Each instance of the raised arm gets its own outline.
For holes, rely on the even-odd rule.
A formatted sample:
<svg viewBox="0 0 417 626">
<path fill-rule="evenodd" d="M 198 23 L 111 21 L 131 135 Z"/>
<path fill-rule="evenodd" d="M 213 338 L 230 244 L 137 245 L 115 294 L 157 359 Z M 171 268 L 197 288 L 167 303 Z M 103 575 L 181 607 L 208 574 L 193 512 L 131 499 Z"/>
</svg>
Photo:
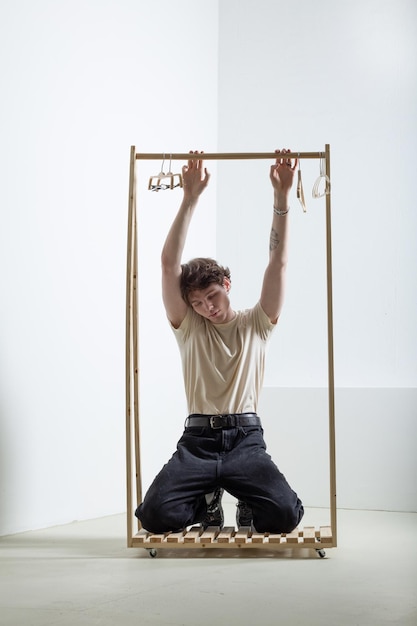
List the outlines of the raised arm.
<svg viewBox="0 0 417 626">
<path fill-rule="evenodd" d="M 178 328 L 187 313 L 187 305 L 181 296 L 180 285 L 182 255 L 191 219 L 198 202 L 199 197 L 206 187 L 209 181 L 210 175 L 201 160 L 190 159 L 182 169 L 184 194 L 181 205 L 169 231 L 163 247 L 161 256 L 162 272 L 162 290 L 163 300 L 168 319 L 174 327 Z"/>
<path fill-rule="evenodd" d="M 286 267 L 288 259 L 288 239 L 289 221 L 288 216 L 290 191 L 293 183 L 297 160 L 293 164 L 290 159 L 285 159 L 285 153 L 291 150 L 277 150 L 277 158 L 276 163 L 270 167 L 270 178 L 274 191 L 273 216 L 269 246 L 269 261 L 264 276 L 260 300 L 261 306 L 272 322 L 276 323 L 280 315 L 284 300 Z"/>
</svg>

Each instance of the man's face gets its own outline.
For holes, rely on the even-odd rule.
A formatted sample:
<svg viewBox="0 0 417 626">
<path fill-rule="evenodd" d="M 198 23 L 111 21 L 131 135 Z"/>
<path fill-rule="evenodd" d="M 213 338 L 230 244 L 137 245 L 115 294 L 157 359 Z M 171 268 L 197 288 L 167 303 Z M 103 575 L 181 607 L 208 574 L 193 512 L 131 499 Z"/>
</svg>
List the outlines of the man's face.
<svg viewBox="0 0 417 626">
<path fill-rule="evenodd" d="M 235 315 L 231 307 L 228 295 L 230 288 L 230 282 L 226 277 L 222 285 L 215 283 L 211 284 L 207 288 L 190 292 L 188 299 L 190 304 L 195 312 L 215 324 L 221 324 L 231 321 Z"/>
</svg>

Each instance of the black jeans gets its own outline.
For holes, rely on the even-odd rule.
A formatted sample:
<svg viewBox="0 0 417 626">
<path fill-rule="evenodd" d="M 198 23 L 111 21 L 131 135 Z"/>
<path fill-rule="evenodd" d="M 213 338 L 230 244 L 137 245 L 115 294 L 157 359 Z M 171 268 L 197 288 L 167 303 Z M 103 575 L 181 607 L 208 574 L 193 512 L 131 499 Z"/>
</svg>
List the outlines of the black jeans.
<svg viewBox="0 0 417 626">
<path fill-rule="evenodd" d="M 202 521 L 207 509 L 205 494 L 213 492 L 216 487 L 222 487 L 233 496 L 251 506 L 253 513 L 253 525 L 258 532 L 287 533 L 292 531 L 303 517 L 304 510 L 301 502 L 267 452 L 261 425 L 222 429 L 213 429 L 209 427 L 186 428 L 177 445 L 177 450 L 156 477 L 135 513 L 146 530 L 155 533 L 178 531 Z"/>
</svg>

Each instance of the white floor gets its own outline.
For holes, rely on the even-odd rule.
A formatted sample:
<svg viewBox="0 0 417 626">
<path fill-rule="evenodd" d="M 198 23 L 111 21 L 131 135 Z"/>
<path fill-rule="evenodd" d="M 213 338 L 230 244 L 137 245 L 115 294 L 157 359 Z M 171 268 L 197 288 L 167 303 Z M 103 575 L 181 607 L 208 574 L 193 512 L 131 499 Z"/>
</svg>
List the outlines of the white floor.
<svg viewBox="0 0 417 626">
<path fill-rule="evenodd" d="M 417 514 L 340 510 L 338 514 L 338 547 L 327 551 L 327 557 L 321 560 L 314 553 L 302 550 L 279 552 L 270 555 L 252 550 L 228 551 L 208 550 L 173 551 L 161 550 L 153 560 L 145 550 L 126 548 L 125 517 L 121 515 L 0 538 L 0 626 L 142 626 L 146 625 L 199 626 L 273 626 L 277 625 L 340 626 L 399 624 L 417 626 Z M 309 510 L 306 514 L 307 521 L 323 518 L 327 524 L 327 511 Z M 226 516 L 232 517 L 234 512 L 230 503 Z"/>
</svg>

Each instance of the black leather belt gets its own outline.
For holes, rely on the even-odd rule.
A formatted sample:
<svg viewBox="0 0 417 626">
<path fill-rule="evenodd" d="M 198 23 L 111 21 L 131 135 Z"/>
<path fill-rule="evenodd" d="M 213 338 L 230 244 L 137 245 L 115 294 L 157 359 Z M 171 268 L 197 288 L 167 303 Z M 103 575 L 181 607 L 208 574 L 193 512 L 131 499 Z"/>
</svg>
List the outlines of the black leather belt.
<svg viewBox="0 0 417 626">
<path fill-rule="evenodd" d="M 194 414 L 189 415 L 185 423 L 185 428 L 202 427 L 209 427 L 213 429 L 222 429 L 233 428 L 241 426 L 261 426 L 261 421 L 259 417 L 256 413 L 240 413 L 238 414 L 222 414 L 216 415 Z"/>
</svg>

